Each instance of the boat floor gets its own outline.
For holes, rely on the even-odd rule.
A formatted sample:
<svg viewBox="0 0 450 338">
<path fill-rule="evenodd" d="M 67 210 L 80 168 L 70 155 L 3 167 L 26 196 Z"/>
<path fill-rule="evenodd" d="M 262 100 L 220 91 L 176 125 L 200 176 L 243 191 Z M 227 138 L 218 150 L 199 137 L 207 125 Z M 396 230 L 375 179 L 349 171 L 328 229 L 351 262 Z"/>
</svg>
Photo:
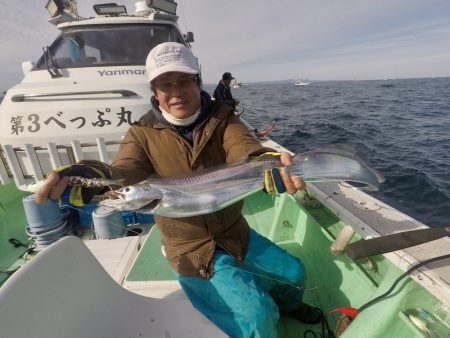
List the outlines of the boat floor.
<svg viewBox="0 0 450 338">
<path fill-rule="evenodd" d="M 390 286 L 401 273 L 397 267 L 389 264 L 380 257 L 356 264 L 345 255 L 338 257 L 332 256 L 329 249 L 333 239 L 346 223 L 356 227 L 361 226 L 364 235 L 366 224 L 370 219 L 357 214 L 346 214 L 344 209 L 338 210 L 338 203 L 356 203 L 357 199 L 343 193 L 338 185 L 328 191 L 310 188 L 312 193 L 322 202 L 327 203 L 325 207 L 319 203 L 298 207 L 299 200 L 286 195 L 275 198 L 262 193 L 250 196 L 245 200 L 244 214 L 250 225 L 284 249 L 299 258 L 305 263 L 308 274 L 305 296 L 305 301 L 326 311 L 342 306 L 360 306 Z M 88 245 L 101 264 L 117 283 L 132 292 L 155 298 L 171 298 L 186 299 L 165 258 L 162 254 L 159 233 L 156 227 L 152 227 L 149 233 L 139 237 L 97 241 L 93 241 Z M 419 306 L 430 309 L 438 307 L 445 309 L 440 303 L 415 283 L 407 280 L 399 284 L 400 291 L 395 298 L 383 300 L 383 304 L 376 305 L 359 316 L 352 325 L 349 334 L 370 329 L 373 337 L 384 337 L 387 327 L 397 330 L 397 337 L 410 337 L 413 331 L 417 337 L 421 336 L 413 327 L 405 329 L 405 325 L 411 325 L 402 310 Z M 22 247 L 16 248 L 7 241 L 13 236 L 23 242 L 27 241 L 24 229 L 26 223 L 22 209 L 18 207 L 24 194 L 16 192 L 15 199 L 4 192 L 4 187 L 0 187 L 0 202 L 6 216 L 0 219 L 0 261 L 3 271 L 9 271 L 22 263 L 16 258 L 26 250 Z M 299 337 L 307 330 L 311 329 L 320 337 L 320 325 L 312 326 L 305 325 L 284 316 L 279 323 L 279 337 Z M 331 315 L 329 319 L 330 328 L 335 327 L 338 316 Z M 367 327 L 367 322 L 377 316 L 377 321 L 371 321 L 371 327 Z M 0 284 L 8 275 L 0 274 Z M 445 300 L 445 296 L 436 298 Z M 363 214 L 368 212 L 360 209 Z M 407 298 L 414 294 L 414 298 Z"/>
<path fill-rule="evenodd" d="M 398 232 L 426 228 L 427 226 L 363 192 L 340 183 L 316 183 L 309 188 L 314 196 L 342 219 L 345 223 L 349 224 L 364 238 L 376 237 L 380 235 L 386 235 Z M 414 264 L 439 256 L 450 254 L 450 237 L 446 237 L 385 255 L 389 259 L 406 270 Z M 429 277 L 429 287 L 436 283 L 446 285 L 447 292 L 443 293 L 434 289 L 436 296 L 450 304 L 450 263 L 450 259 L 446 259 L 427 264 L 426 269 L 422 269 L 422 274 Z"/>
<path fill-rule="evenodd" d="M 25 232 L 26 220 L 23 208 L 21 204 L 21 199 L 28 194 L 20 191 L 16 189 L 14 184 L 10 184 L 5 186 L 0 185 L 0 287 L 11 273 L 24 264 L 26 257 L 27 248 L 23 246 L 14 246 L 9 239 L 15 239 L 28 246 L 29 241 Z"/>
<path fill-rule="evenodd" d="M 181 300 L 189 301 L 188 300 L 168 263 L 161 250 L 160 233 L 157 227 L 153 225 L 148 234 L 144 236 L 144 240 L 138 236 L 113 239 L 94 240 L 85 242 L 87 246 L 99 262 L 112 278 L 126 289 L 132 292 L 143 296 L 162 299 Z M 319 325 L 309 325 L 301 323 L 288 317 L 283 316 L 280 320 L 279 325 L 279 337 L 291 337 L 293 332 L 300 334 L 307 330 L 317 330 Z M 319 305 L 312 293 L 309 293 L 305 301 L 315 306 Z"/>
<path fill-rule="evenodd" d="M 363 238 L 377 237 L 381 235 L 386 235 L 398 232 L 425 228 L 432 225 L 426 225 L 412 218 L 358 189 L 353 188 L 347 184 L 334 182 L 325 182 L 321 183 L 307 184 L 310 194 L 341 219 L 343 223 L 348 224 Z M 411 266 L 428 259 L 450 254 L 450 237 L 445 237 L 437 240 L 383 255 L 389 260 L 404 271 L 408 270 Z M 450 258 L 430 263 L 421 268 L 419 273 L 412 273 L 412 278 L 429 289 L 435 295 L 450 307 Z M 265 147 L 287 152 L 288 150 L 267 137 L 262 137 L 261 141 Z"/>
<path fill-rule="evenodd" d="M 130 291 L 141 295 L 155 298 L 178 299 L 187 299 L 166 259 L 162 254 L 159 231 L 156 227 L 151 227 L 148 233 L 142 236 L 128 237 L 115 239 L 93 240 L 85 240 L 86 245 L 103 267 L 115 281 Z M 26 247 L 15 247 L 8 242 L 8 238 L 15 238 L 26 244 L 30 243 L 24 231 L 26 224 L 23 208 L 18 208 L 21 203 L 21 198 L 28 194 L 16 191 L 16 196 L 2 192 L 0 202 L 4 213 L 9 217 L 0 218 L 0 252 L 2 271 L 12 271 L 24 264 L 24 260 L 17 259 L 26 251 Z M 281 317 L 279 324 L 279 337 L 294 337 L 309 329 L 318 330 L 318 326 L 307 325 L 286 317 Z M 254 224 L 261 229 L 269 229 L 271 224 L 270 217 L 258 217 L 258 222 L 248 215 L 249 223 Z M 312 292 L 304 297 L 308 303 L 315 306 L 320 305 Z M 261 212 L 270 207 L 271 199 L 263 199 L 268 205 L 262 204 L 257 209 Z M 0 274 L 0 283 L 7 278 L 8 274 Z M 83 237 L 89 239 L 93 235 L 87 230 Z"/>
<path fill-rule="evenodd" d="M 177 299 L 187 299 L 179 283 L 176 281 L 174 272 L 169 265 L 161 250 L 160 233 L 157 227 L 153 227 L 150 231 L 148 238 L 142 247 L 138 256 L 122 286 L 132 292 L 145 296 L 149 296 L 154 298 Z M 310 325 L 304 324 L 283 315 L 279 323 L 279 337 L 292 337 L 303 336 L 303 332 L 307 330 L 318 330 L 319 325 Z M 314 306 L 320 305 L 312 293 L 309 293 L 305 301 Z M 293 335 L 294 331 L 297 334 Z"/>
</svg>

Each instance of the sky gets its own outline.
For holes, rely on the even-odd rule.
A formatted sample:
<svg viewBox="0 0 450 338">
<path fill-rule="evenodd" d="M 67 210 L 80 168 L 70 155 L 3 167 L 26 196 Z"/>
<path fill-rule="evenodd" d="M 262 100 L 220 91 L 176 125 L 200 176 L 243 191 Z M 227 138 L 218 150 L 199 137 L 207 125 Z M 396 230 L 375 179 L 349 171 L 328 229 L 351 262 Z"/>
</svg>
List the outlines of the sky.
<svg viewBox="0 0 450 338">
<path fill-rule="evenodd" d="M 217 83 L 223 72 L 228 71 L 241 82 L 278 81 L 292 79 L 327 80 L 354 80 L 450 76 L 450 1 L 445 0 L 254 0 L 178 0 L 179 25 L 182 32 L 194 31 L 195 41 L 192 46 L 193 52 L 201 60 L 203 83 Z M 23 77 L 21 65 L 23 61 L 38 60 L 43 46 L 49 45 L 59 33 L 56 27 L 47 22 L 48 14 L 45 7 L 47 0 L 14 1 L 0 0 L 2 16 L 0 27 L 0 40 L 2 44 L 0 55 L 0 87 L 2 91 L 21 81 Z M 109 1 L 77 0 L 79 15 L 86 17 L 95 15 L 91 5 Z M 126 5 L 128 13 L 134 13 L 135 0 L 116 0 L 116 3 Z"/>
</svg>

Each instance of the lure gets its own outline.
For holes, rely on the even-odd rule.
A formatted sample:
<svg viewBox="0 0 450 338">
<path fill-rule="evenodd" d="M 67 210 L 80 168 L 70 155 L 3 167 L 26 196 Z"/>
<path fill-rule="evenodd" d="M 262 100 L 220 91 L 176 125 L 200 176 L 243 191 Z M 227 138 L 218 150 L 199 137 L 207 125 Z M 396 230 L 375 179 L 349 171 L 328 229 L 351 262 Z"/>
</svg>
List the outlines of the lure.
<svg viewBox="0 0 450 338">
<path fill-rule="evenodd" d="M 116 179 L 94 178 L 89 178 L 78 176 L 69 176 L 68 186 L 81 186 L 87 188 L 99 188 L 103 187 L 119 185 L 119 186 L 123 186 L 124 180 L 122 179 Z"/>
</svg>

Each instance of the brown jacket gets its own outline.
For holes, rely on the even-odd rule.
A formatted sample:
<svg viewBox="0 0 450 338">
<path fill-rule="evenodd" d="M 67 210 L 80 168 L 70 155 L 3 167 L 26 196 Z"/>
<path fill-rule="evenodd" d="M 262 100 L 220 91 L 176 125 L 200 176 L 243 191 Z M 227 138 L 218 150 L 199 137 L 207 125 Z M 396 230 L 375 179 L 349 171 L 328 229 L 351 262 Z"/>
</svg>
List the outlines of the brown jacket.
<svg viewBox="0 0 450 338">
<path fill-rule="evenodd" d="M 217 104 L 213 109 L 208 118 L 194 129 L 193 147 L 175 130 L 157 120 L 150 111 L 140 125 L 132 126 L 126 134 L 113 165 L 114 169 L 130 183 L 142 181 L 152 174 L 164 177 L 175 176 L 225 163 L 231 163 L 242 159 L 250 155 L 264 152 L 263 147 L 250 133 L 238 117 L 233 114 L 231 107 Z M 213 254 L 217 244 L 242 263 L 245 256 L 249 238 L 249 226 L 241 214 L 242 201 L 220 211 L 205 215 L 183 218 L 172 218 L 156 216 L 156 223 L 160 230 L 167 257 L 172 267 L 181 274 L 200 276 L 209 279 L 213 272 Z"/>
</svg>

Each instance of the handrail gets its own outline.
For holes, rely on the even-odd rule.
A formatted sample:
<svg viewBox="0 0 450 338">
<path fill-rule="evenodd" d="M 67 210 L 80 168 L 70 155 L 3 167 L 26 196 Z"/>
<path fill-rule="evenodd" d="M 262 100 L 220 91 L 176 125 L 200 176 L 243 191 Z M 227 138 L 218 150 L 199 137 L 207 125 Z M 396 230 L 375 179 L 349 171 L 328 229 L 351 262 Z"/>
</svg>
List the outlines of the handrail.
<svg viewBox="0 0 450 338">
<path fill-rule="evenodd" d="M 15 182 L 18 187 L 25 184 L 26 182 L 20 165 L 13 147 L 10 145 L 2 145 L 3 151 L 4 154 L 7 162 L 7 164 L 13 176 Z"/>
<path fill-rule="evenodd" d="M 96 148 L 101 161 L 111 164 L 108 154 L 107 146 L 116 146 L 120 144 L 122 140 L 105 141 L 103 137 L 97 137 L 94 142 L 90 142 L 82 143 L 77 140 L 72 140 L 70 145 L 60 145 L 50 142 L 45 146 L 34 146 L 30 144 L 26 144 L 22 147 L 14 147 L 5 143 L 0 146 L 0 185 L 8 184 L 12 177 L 17 187 L 22 190 L 29 191 L 28 187 L 38 181 L 43 180 L 47 173 L 48 169 L 44 170 L 41 164 L 41 155 L 47 156 L 52 169 L 64 164 L 72 164 L 83 159 L 85 150 L 89 148 Z M 61 160 L 59 150 L 64 150 L 64 155 L 68 157 L 63 163 Z M 25 157 L 19 153 L 25 153 Z"/>
<path fill-rule="evenodd" d="M 7 166 L 5 163 L 6 159 L 4 160 L 3 154 L 4 153 L 0 152 L 0 183 L 5 185 L 9 183 L 10 182 Z"/>
<path fill-rule="evenodd" d="M 80 143 L 80 144 L 82 148 L 89 147 L 93 147 L 97 146 L 97 142 L 82 142 L 84 143 Z M 107 145 L 120 145 L 122 141 L 120 140 L 116 140 L 118 141 L 105 141 L 106 146 Z M 34 150 L 47 150 L 49 146 L 34 146 Z M 25 151 L 25 147 L 16 146 L 12 148 L 15 151 Z M 65 149 L 69 146 L 65 145 L 60 144 L 62 145 L 56 145 L 57 150 L 58 149 Z"/>
<path fill-rule="evenodd" d="M 26 100 L 32 100 L 37 98 L 54 97 L 69 96 L 86 95 L 109 94 L 119 94 L 123 96 L 121 97 L 126 97 L 137 96 L 138 94 L 132 91 L 124 89 L 119 89 L 115 90 L 93 91 L 70 92 L 54 93 L 46 93 L 24 94 L 17 94 L 12 96 L 11 100 L 14 102 L 22 102 Z"/>
</svg>

